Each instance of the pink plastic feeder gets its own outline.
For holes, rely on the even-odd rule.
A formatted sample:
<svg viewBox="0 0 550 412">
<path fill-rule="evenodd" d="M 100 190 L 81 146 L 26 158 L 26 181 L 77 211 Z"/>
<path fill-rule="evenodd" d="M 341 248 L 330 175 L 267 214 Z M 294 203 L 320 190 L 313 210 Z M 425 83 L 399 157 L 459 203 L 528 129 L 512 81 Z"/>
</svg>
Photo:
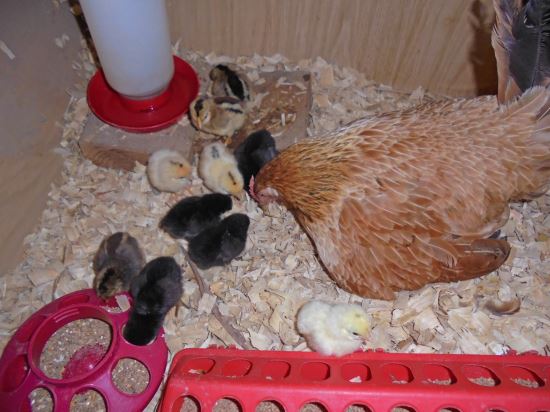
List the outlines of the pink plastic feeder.
<svg viewBox="0 0 550 412">
<path fill-rule="evenodd" d="M 166 366 L 168 352 L 162 328 L 153 342 L 145 347 L 132 345 L 123 339 L 122 330 L 128 319 L 128 311 L 117 313 L 107 311 L 104 306 L 114 306 L 114 298 L 107 302 L 102 301 L 91 288 L 66 295 L 45 306 L 26 320 L 13 336 L 4 350 L 0 362 L 0 404 L 3 411 L 31 411 L 29 396 L 34 389 L 45 388 L 51 393 L 55 412 L 68 412 L 72 396 L 92 388 L 102 395 L 108 411 L 129 411 L 142 410 L 150 401 L 161 383 Z M 39 368 L 40 356 L 48 340 L 58 329 L 71 322 L 86 318 L 94 318 L 106 322 L 111 328 L 112 339 L 108 348 L 97 345 L 84 346 L 72 356 L 65 368 L 62 379 L 49 378 Z M 119 390 L 112 381 L 112 372 L 118 361 L 124 358 L 130 358 L 141 362 L 148 370 L 150 379 L 147 388 L 139 394 L 128 394 Z"/>
</svg>

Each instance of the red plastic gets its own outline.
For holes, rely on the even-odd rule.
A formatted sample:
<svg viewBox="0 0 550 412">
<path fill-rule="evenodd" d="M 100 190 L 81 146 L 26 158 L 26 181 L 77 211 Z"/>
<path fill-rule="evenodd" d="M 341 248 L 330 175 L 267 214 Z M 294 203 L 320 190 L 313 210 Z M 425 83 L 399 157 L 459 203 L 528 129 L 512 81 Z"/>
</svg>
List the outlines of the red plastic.
<svg viewBox="0 0 550 412">
<path fill-rule="evenodd" d="M 222 398 L 230 398 L 239 403 L 243 412 L 252 412 L 261 401 L 274 401 L 283 406 L 285 411 L 298 411 L 307 403 L 321 404 L 329 411 L 344 411 L 351 405 L 363 405 L 371 411 L 389 411 L 398 406 L 414 411 L 439 411 L 443 408 L 464 412 L 497 410 L 511 412 L 550 411 L 550 358 L 537 355 L 507 355 L 501 356 L 414 354 L 398 354 L 379 352 L 359 352 L 340 358 L 328 357 L 308 352 L 276 352 L 210 348 L 181 350 L 173 359 L 160 410 L 162 412 L 178 412 L 186 396 L 194 398 L 200 405 L 200 411 L 211 411 L 217 401 Z M 482 386 L 492 381 L 496 386 Z M 537 387 L 526 387 L 525 383 Z"/>
<path fill-rule="evenodd" d="M 87 93 L 88 104 L 95 115 L 103 121 L 113 126 L 132 132 L 141 133 L 157 131 L 176 123 L 181 116 L 187 112 L 190 104 L 197 97 L 199 90 L 199 80 L 197 74 L 191 66 L 180 58 L 174 56 L 174 75 L 167 89 L 160 95 L 150 99 L 140 100 L 132 100 L 124 97 L 110 87 L 105 78 L 103 71 L 99 69 L 89 82 Z"/>
<path fill-rule="evenodd" d="M 0 358 L 0 409 L 7 411 L 31 411 L 28 395 L 38 387 L 46 388 L 52 395 L 55 412 L 68 412 L 71 400 L 74 395 L 89 389 L 94 389 L 102 395 L 108 411 L 133 411 L 142 410 L 154 396 L 163 378 L 167 361 L 168 351 L 164 338 L 164 332 L 161 328 L 156 339 L 146 347 L 133 345 L 125 341 L 122 335 L 122 329 L 128 319 L 128 311 L 117 313 L 105 311 L 104 306 L 116 306 L 114 298 L 106 302 L 102 301 L 91 288 L 66 295 L 45 306 L 27 319 L 12 337 Z M 40 356 L 47 341 L 58 329 L 71 322 L 83 318 L 96 318 L 109 324 L 111 328 L 112 338 L 108 349 L 92 345 L 83 347 L 72 356 L 65 369 L 62 379 L 53 379 L 46 376 L 39 368 Z M 138 360 L 148 369 L 150 378 L 147 388 L 140 394 L 132 395 L 124 393 L 117 389 L 112 380 L 111 373 L 121 358 L 132 358 Z"/>
</svg>

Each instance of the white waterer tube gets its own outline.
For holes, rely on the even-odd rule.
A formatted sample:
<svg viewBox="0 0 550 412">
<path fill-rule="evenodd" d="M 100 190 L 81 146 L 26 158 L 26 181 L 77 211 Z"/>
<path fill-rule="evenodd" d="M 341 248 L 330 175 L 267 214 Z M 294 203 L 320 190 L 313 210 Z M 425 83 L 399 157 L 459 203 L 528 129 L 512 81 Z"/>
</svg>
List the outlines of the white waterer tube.
<svg viewBox="0 0 550 412">
<path fill-rule="evenodd" d="M 79 0 L 96 48 L 105 77 L 112 88 L 125 97 L 137 100 L 151 98 L 162 93 L 171 81 L 174 71 L 165 0 Z"/>
</svg>

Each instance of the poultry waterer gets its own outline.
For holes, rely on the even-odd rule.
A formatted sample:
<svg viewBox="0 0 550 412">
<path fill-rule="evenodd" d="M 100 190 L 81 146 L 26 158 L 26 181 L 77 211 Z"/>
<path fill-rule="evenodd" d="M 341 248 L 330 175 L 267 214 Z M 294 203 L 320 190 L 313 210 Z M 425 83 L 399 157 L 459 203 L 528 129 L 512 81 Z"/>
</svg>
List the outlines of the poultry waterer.
<svg viewBox="0 0 550 412">
<path fill-rule="evenodd" d="M 359 352 L 340 358 L 324 356 L 309 352 L 254 351 L 212 348 L 210 349 L 183 349 L 173 358 L 160 409 L 161 412 L 179 412 L 186 398 L 190 398 L 200 411 L 211 411 L 218 400 L 231 398 L 245 412 L 257 411 L 261 402 L 273 402 L 285 411 L 300 411 L 307 403 L 322 405 L 326 411 L 343 412 L 353 405 L 371 412 L 400 410 L 437 412 L 443 409 L 454 412 L 490 411 L 509 412 L 535 412 L 550 411 L 550 358 L 534 354 L 514 355 L 468 355 L 400 354 L 375 351 Z"/>
<path fill-rule="evenodd" d="M 81 0 L 81 4 L 102 68 L 90 80 L 87 92 L 88 104 L 96 116 L 106 123 L 131 132 L 151 132 L 160 130 L 177 122 L 180 117 L 188 111 L 189 105 L 197 95 L 199 90 L 198 76 L 191 66 L 178 57 L 172 55 L 167 14 L 164 0 L 137 1 L 133 0 Z"/>
<path fill-rule="evenodd" d="M 66 295 L 48 304 L 28 318 L 15 333 L 5 348 L 0 361 L 0 404 L 2 410 L 24 412 L 31 411 L 29 396 L 36 388 L 44 388 L 51 394 L 55 412 L 69 412 L 72 397 L 89 389 L 97 391 L 102 395 L 108 411 L 135 411 L 144 409 L 156 392 L 163 378 L 167 362 L 168 351 L 164 338 L 164 330 L 160 330 L 155 340 L 147 346 L 136 346 L 129 343 L 122 337 L 122 330 L 128 319 L 129 310 L 119 312 L 109 311 L 107 307 L 116 307 L 115 298 L 105 302 L 98 297 L 93 289 L 87 289 Z M 62 379 L 55 379 L 47 376 L 40 368 L 40 357 L 48 340 L 56 331 L 69 323 L 83 318 L 95 318 L 107 323 L 111 330 L 111 341 L 105 353 L 94 345 L 84 346 L 72 355 L 64 369 Z M 149 384 L 140 394 L 129 394 L 117 389 L 112 378 L 112 372 L 119 360 L 126 358 L 134 359 L 145 365 L 149 375 Z"/>
</svg>

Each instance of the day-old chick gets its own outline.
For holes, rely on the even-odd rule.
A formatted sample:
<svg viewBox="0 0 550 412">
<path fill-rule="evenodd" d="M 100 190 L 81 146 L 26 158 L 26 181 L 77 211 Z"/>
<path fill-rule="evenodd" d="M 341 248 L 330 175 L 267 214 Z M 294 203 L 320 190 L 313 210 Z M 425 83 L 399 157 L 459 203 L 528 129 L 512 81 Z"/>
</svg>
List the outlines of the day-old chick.
<svg viewBox="0 0 550 412">
<path fill-rule="evenodd" d="M 179 192 L 184 188 L 187 182 L 184 178 L 188 176 L 191 172 L 191 167 L 189 163 L 182 154 L 176 151 L 167 149 L 162 149 L 153 153 L 149 158 L 147 168 L 147 174 L 151 185 L 160 191 L 171 192 Z"/>
<path fill-rule="evenodd" d="M 234 195 L 235 197 L 240 198 L 244 187 L 244 180 L 238 168 L 237 160 L 224 144 L 218 142 L 205 146 L 200 156 L 198 172 L 207 187 L 212 191 L 221 193 Z"/>
<path fill-rule="evenodd" d="M 359 349 L 364 340 L 368 337 L 370 326 L 368 316 L 360 306 L 352 304 L 330 304 L 319 301 L 312 301 L 305 304 L 300 310 L 297 317 L 297 328 L 299 333 L 305 337 L 308 345 L 311 349 L 324 355 L 331 355 L 340 356 L 351 353 Z"/>
<path fill-rule="evenodd" d="M 246 118 L 245 110 L 239 99 L 232 97 L 208 97 L 200 96 L 191 103 L 189 112 L 192 124 L 199 130 L 211 134 L 224 137 L 228 145 L 232 135 L 242 127 Z"/>
<path fill-rule="evenodd" d="M 252 176 L 255 176 L 264 165 L 275 157 L 278 153 L 275 142 L 269 131 L 264 129 L 255 132 L 249 135 L 235 150 L 234 154 L 237 160 L 238 167 L 243 177 L 245 186 L 245 190 L 248 190 L 248 185 Z"/>
<path fill-rule="evenodd" d="M 250 221 L 247 215 L 237 213 L 224 218 L 219 224 L 203 231 L 189 242 L 188 253 L 191 260 L 201 269 L 206 269 L 216 266 L 222 266 L 228 263 L 240 254 L 244 250 L 246 243 L 248 229 Z"/>
<path fill-rule="evenodd" d="M 123 335 L 127 341 L 135 345 L 146 345 L 154 339 L 163 323 L 165 317 L 169 310 L 178 303 L 183 293 L 182 278 L 182 269 L 172 257 L 159 257 L 147 263 L 136 278 L 131 283 L 131 293 L 134 299 L 133 305 L 129 315 L 129 319 L 124 329 Z"/>
<path fill-rule="evenodd" d="M 199 196 L 193 196 L 182 199 L 170 209 L 160 222 L 159 227 L 165 231 L 174 238 L 182 238 L 189 240 L 199 234 L 202 230 L 220 223 L 220 215 L 232 208 L 232 201 L 230 196 L 216 193 Z"/>
<path fill-rule="evenodd" d="M 209 93 L 215 96 L 227 96 L 234 97 L 242 101 L 246 101 L 250 100 L 250 93 L 247 80 L 244 75 L 238 73 L 227 66 L 222 64 L 219 64 L 211 70 L 209 76 L 212 81 L 209 88 Z"/>
<path fill-rule="evenodd" d="M 106 238 L 102 241 L 93 259 L 93 268 L 95 275 L 93 286 L 97 294 L 103 299 L 107 299 L 118 293 L 128 290 L 131 281 L 139 272 L 145 264 L 145 256 L 139 245 L 137 240 L 126 232 L 118 232 Z"/>
</svg>

